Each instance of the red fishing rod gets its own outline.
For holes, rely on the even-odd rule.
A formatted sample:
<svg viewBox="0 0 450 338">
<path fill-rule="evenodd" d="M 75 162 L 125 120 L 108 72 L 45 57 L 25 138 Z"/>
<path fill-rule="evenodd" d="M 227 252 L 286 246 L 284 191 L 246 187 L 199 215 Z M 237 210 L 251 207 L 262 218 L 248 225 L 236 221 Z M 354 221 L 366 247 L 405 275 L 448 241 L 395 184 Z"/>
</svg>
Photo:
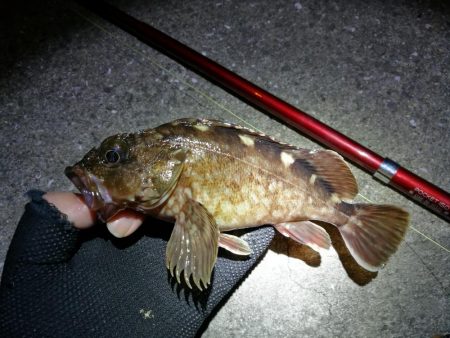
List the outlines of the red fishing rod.
<svg viewBox="0 0 450 338">
<path fill-rule="evenodd" d="M 102 1 L 78 0 L 86 7 L 105 19 L 113 23 L 150 46 L 160 51 L 208 79 L 216 83 L 259 108 L 279 118 L 313 139 L 338 152 L 348 159 L 357 164 L 385 183 L 393 187 L 406 196 L 450 222 L 450 194 L 411 172 L 389 159 L 383 157 L 337 131 L 302 111 L 250 82 L 238 75 L 153 27 L 132 17 L 112 6 Z"/>
</svg>

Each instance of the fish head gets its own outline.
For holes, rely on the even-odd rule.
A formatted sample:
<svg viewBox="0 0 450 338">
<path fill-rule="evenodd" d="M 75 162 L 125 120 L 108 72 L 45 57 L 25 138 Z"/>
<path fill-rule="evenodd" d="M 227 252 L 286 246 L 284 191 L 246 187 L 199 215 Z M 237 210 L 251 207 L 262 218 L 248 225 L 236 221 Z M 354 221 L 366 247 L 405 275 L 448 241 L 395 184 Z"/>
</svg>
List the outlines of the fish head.
<svg viewBox="0 0 450 338">
<path fill-rule="evenodd" d="M 82 194 L 85 202 L 90 209 L 95 210 L 101 220 L 107 221 L 119 211 L 127 208 L 145 212 L 159 206 L 167 200 L 174 188 L 182 170 L 185 157 L 185 152 L 181 149 L 165 142 L 159 134 L 153 130 L 133 134 L 120 134 L 108 137 L 96 148 L 91 149 L 79 162 L 65 169 L 65 174 L 73 183 Z"/>
</svg>

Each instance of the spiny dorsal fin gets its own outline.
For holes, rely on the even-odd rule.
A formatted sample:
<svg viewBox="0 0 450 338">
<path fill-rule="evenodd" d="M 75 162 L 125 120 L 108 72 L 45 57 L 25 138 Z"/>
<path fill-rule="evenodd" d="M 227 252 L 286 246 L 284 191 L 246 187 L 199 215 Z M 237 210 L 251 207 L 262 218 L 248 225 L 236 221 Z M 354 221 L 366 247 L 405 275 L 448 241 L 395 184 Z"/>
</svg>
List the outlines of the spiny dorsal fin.
<svg viewBox="0 0 450 338">
<path fill-rule="evenodd" d="M 256 132 L 247 128 L 225 123 L 223 123 L 219 126 L 238 129 L 242 132 L 256 137 L 256 143 L 264 142 L 273 146 L 281 151 L 280 156 L 282 161 L 290 162 L 290 158 L 282 157 L 286 154 L 292 155 L 293 163 L 300 165 L 306 165 L 305 169 L 309 169 L 311 172 L 310 180 L 314 174 L 312 181 L 315 181 L 314 177 L 324 185 L 331 198 L 333 203 L 338 203 L 341 199 L 350 200 L 354 199 L 358 192 L 358 188 L 356 180 L 348 165 L 341 155 L 334 151 L 330 150 L 310 150 L 298 148 L 292 145 L 278 141 L 271 137 L 262 133 Z M 219 121 L 213 121 L 217 126 Z"/>
<path fill-rule="evenodd" d="M 262 141 L 273 145 L 282 151 L 281 156 L 285 153 L 292 154 L 294 160 L 303 160 L 309 163 L 308 167 L 315 171 L 310 174 L 317 176 L 315 177 L 323 182 L 328 189 L 332 202 L 336 203 L 343 199 L 348 200 L 354 199 L 358 192 L 358 188 L 356 180 L 348 165 L 340 154 L 331 150 L 310 150 L 298 148 L 290 144 L 284 143 L 262 133 L 243 127 L 215 120 L 212 121 L 202 120 L 202 124 L 208 122 L 215 126 L 231 128 L 244 132 L 249 135 L 255 136 L 258 141 Z"/>
<path fill-rule="evenodd" d="M 311 151 L 300 149 L 298 150 L 288 150 L 296 160 L 295 163 L 301 166 L 308 168 L 311 173 L 309 179 L 309 183 L 313 185 L 321 183 L 334 200 L 334 202 L 340 202 L 337 200 L 353 200 L 358 192 L 358 188 L 356 180 L 348 165 L 342 157 L 336 152 L 329 150 L 319 150 Z"/>
<path fill-rule="evenodd" d="M 349 167 L 343 158 L 336 152 L 329 150 L 320 150 L 312 151 L 295 147 L 295 146 L 281 142 L 269 136 L 251 129 L 217 120 L 195 119 L 180 119 L 171 123 L 180 124 L 188 126 L 199 125 L 210 127 L 219 127 L 232 129 L 238 133 L 253 136 L 255 147 L 261 147 L 261 145 L 268 145 L 280 152 L 281 161 L 287 166 L 292 165 L 308 175 L 307 179 L 314 183 L 320 184 L 325 192 L 333 203 L 337 203 L 343 200 L 352 200 L 358 192 L 357 183 Z"/>
</svg>

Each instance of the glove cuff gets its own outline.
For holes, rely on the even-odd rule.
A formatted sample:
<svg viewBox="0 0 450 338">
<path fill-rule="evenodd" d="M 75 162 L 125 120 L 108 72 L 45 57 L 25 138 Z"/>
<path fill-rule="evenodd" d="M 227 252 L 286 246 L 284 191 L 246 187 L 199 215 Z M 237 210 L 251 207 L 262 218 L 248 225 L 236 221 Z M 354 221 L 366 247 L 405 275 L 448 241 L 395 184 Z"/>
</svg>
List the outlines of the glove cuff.
<svg viewBox="0 0 450 338">
<path fill-rule="evenodd" d="M 25 207 L 25 211 L 20 220 L 15 233 L 7 255 L 7 260 L 13 260 L 15 264 L 8 264 L 11 266 L 26 264 L 49 264 L 67 261 L 74 254 L 78 247 L 78 240 L 80 231 L 73 226 L 67 219 L 66 215 L 62 214 L 55 206 L 49 203 L 41 197 L 46 193 L 38 190 L 31 190 L 26 194 L 31 200 Z"/>
</svg>

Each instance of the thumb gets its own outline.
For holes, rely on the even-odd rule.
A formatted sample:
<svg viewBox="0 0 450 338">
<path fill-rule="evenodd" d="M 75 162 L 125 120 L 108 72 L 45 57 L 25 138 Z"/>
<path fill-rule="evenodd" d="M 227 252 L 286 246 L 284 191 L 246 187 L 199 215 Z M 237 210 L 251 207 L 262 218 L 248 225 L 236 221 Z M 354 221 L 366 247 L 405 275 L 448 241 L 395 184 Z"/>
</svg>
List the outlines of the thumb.
<svg viewBox="0 0 450 338">
<path fill-rule="evenodd" d="M 127 209 L 121 211 L 112 218 L 108 220 L 107 225 L 108 231 L 116 237 L 121 238 L 126 237 L 130 235 L 138 229 L 143 222 L 144 216 L 143 214 L 132 210 Z"/>
</svg>

